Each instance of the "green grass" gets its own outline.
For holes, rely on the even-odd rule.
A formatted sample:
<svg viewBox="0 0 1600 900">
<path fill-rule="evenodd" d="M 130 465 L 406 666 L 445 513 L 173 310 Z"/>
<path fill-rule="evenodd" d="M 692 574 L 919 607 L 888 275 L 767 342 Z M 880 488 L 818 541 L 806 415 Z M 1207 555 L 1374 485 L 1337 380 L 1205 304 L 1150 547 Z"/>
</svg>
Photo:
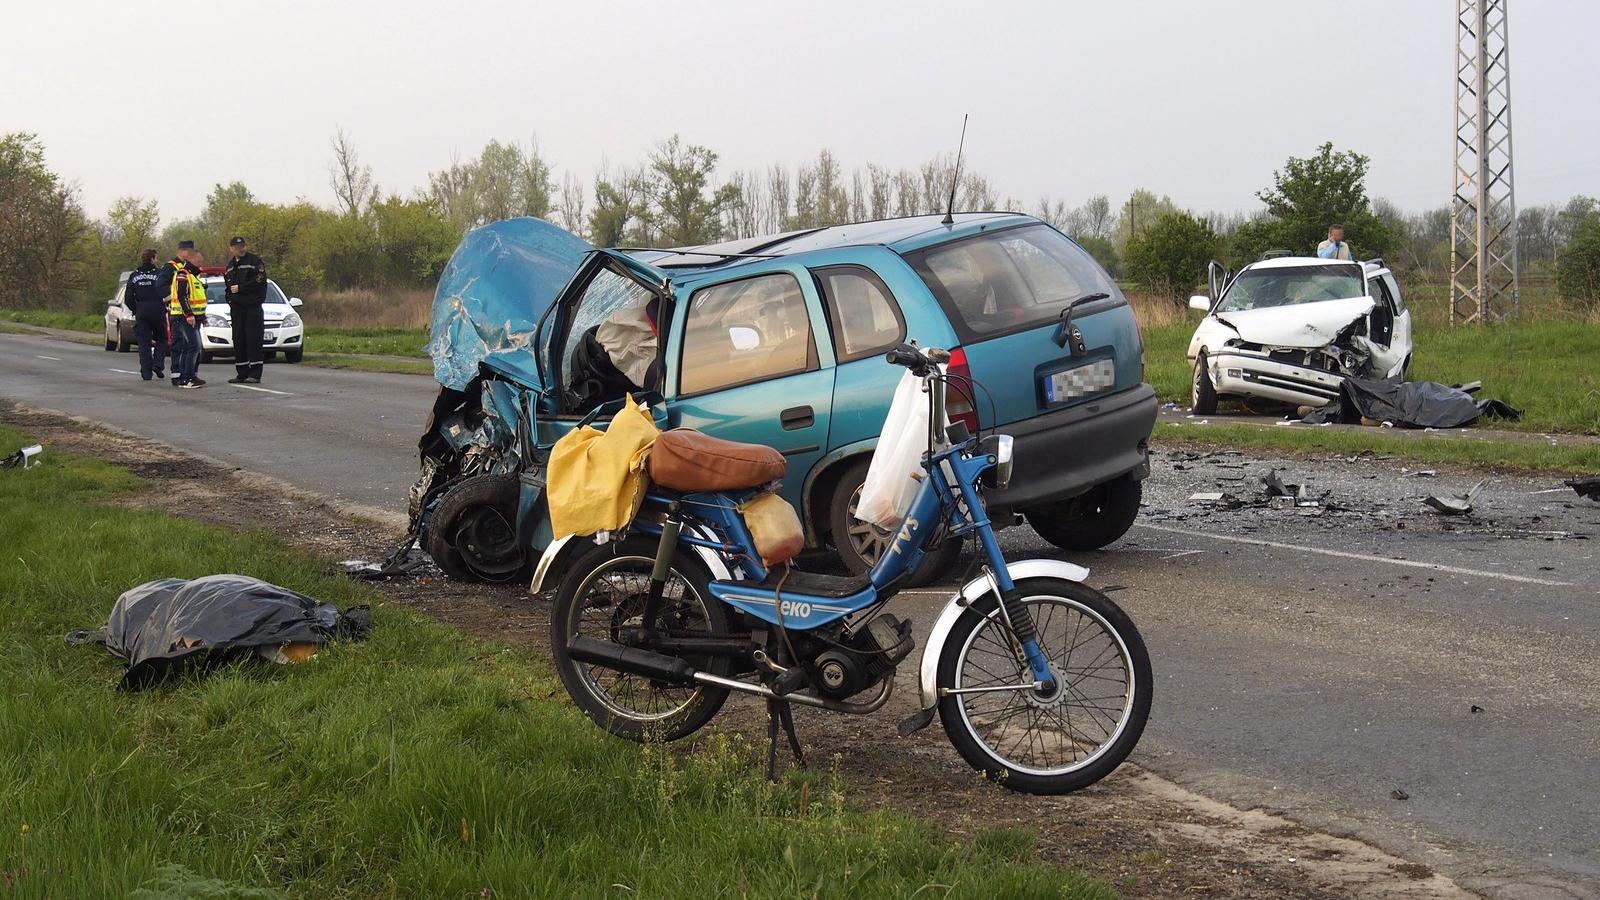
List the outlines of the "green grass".
<svg viewBox="0 0 1600 900">
<path fill-rule="evenodd" d="M 390 329 L 335 329 L 316 327 L 313 322 L 308 328 L 307 343 L 323 353 L 406 356 L 422 359 L 429 358 L 423 348 L 427 340 L 427 334 L 420 330 L 394 328 Z"/>
<path fill-rule="evenodd" d="M 20 323 L 50 328 L 98 333 L 104 331 L 105 323 L 103 314 L 86 313 L 73 313 L 33 310 L 0 309 L 0 320 Z"/>
<path fill-rule="evenodd" d="M 1032 840 L 1007 833 L 954 843 L 932 825 L 899 815 L 855 811 L 832 776 L 805 773 L 768 786 L 750 749 L 720 737 L 690 756 L 610 738 L 570 706 L 547 666 L 534 654 L 474 640 L 338 576 L 267 532 L 229 532 L 147 509 L 103 504 L 136 487 L 134 476 L 96 461 L 49 454 L 38 469 L 0 471 L 0 534 L 7 536 L 0 566 L 0 798 L 0 879 L 10 895 L 29 897 L 671 897 L 814 896 L 1107 897 L 1109 888 L 1034 861 Z M 255 574 L 337 604 L 374 603 L 376 627 L 365 642 L 335 645 L 300 667 L 238 666 L 133 695 L 114 688 L 120 666 L 98 646 L 66 647 L 63 632 L 100 625 L 117 593 L 148 578 L 213 572 Z M 0 428 L 0 454 L 16 448 L 23 435 Z"/>
<path fill-rule="evenodd" d="M 434 370 L 432 362 L 425 357 L 417 360 L 391 358 L 380 356 L 366 356 L 354 354 L 338 354 L 307 352 L 303 359 L 304 364 L 327 368 L 389 373 L 433 376 Z"/>
<path fill-rule="evenodd" d="M 1453 384 L 1480 379 L 1484 385 L 1481 396 L 1500 399 L 1523 411 L 1520 422 L 1496 422 L 1492 427 L 1526 431 L 1600 434 L 1600 325 L 1569 322 L 1501 325 L 1487 328 L 1419 325 L 1414 340 L 1414 359 L 1408 378 Z M 1191 371 L 1185 355 L 1196 321 L 1144 328 L 1146 375 L 1162 400 L 1188 406 Z"/>
<path fill-rule="evenodd" d="M 1183 443 L 1214 447 L 1265 449 L 1305 455 L 1352 454 L 1367 451 L 1416 462 L 1589 476 L 1600 471 L 1600 445 L 1554 446 L 1537 439 L 1525 442 L 1458 436 L 1411 436 L 1388 429 L 1369 428 L 1357 430 L 1310 427 L 1267 427 L 1215 422 L 1205 425 L 1186 423 L 1157 422 L 1154 438 L 1162 444 Z"/>
</svg>

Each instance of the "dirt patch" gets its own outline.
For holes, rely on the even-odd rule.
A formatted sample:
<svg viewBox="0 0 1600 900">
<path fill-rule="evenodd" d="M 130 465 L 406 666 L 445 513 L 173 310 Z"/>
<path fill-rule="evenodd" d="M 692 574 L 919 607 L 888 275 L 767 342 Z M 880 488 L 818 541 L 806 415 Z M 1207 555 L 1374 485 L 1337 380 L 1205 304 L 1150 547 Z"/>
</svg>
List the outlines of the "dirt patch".
<svg viewBox="0 0 1600 900">
<path fill-rule="evenodd" d="M 909 738 L 897 737 L 895 722 L 913 703 L 902 694 L 894 705 L 872 717 L 853 717 L 797 708 L 797 727 L 813 766 L 836 770 L 859 791 L 863 804 L 907 811 L 929 819 L 959 837 L 994 828 L 1023 827 L 1038 833 L 1038 856 L 1101 877 L 1133 897 L 1325 898 L 1346 896 L 1408 898 L 1472 896 L 1444 876 L 1360 842 L 1317 832 L 1277 815 L 1225 806 L 1130 764 L 1091 788 L 1066 797 L 1030 797 L 985 783 L 954 753 L 938 723 Z M 0 402 L 0 422 L 22 429 L 50 450 L 91 456 L 128 468 L 148 481 L 148 487 L 117 502 L 179 510 L 197 519 L 237 529 L 265 528 L 329 560 L 382 558 L 401 535 L 405 519 L 396 513 L 335 503 L 270 479 L 93 423 Z M 474 585 L 440 579 L 387 582 L 377 586 L 391 601 L 408 604 L 477 637 L 543 650 L 548 639 L 549 601 L 527 596 L 520 585 Z M 764 743 L 765 721 L 762 706 L 750 698 L 734 698 L 714 726 Z"/>
</svg>

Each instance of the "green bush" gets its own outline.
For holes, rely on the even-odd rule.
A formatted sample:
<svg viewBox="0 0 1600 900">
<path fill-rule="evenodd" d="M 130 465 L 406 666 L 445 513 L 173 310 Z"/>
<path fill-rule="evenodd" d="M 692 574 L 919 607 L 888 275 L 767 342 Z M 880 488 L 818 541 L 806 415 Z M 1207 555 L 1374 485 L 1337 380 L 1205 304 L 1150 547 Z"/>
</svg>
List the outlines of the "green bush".
<svg viewBox="0 0 1600 900">
<path fill-rule="evenodd" d="M 1600 214 L 1590 214 L 1577 228 L 1573 237 L 1558 255 L 1556 269 L 1558 291 L 1565 301 L 1585 311 L 1600 308 Z"/>
<path fill-rule="evenodd" d="M 1182 305 L 1196 285 L 1203 280 L 1207 265 L 1216 253 L 1218 238 L 1209 224 L 1184 212 L 1171 212 L 1164 215 L 1152 225 L 1142 229 L 1128 240 L 1124 263 L 1127 275 L 1146 290 L 1171 298 L 1177 304 Z"/>
</svg>

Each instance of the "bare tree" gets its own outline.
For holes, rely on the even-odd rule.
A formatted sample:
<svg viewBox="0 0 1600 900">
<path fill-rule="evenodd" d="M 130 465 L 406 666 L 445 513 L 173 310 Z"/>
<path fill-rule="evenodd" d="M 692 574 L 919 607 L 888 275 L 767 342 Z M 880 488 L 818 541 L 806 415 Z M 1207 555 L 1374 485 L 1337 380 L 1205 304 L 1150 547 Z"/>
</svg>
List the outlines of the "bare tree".
<svg viewBox="0 0 1600 900">
<path fill-rule="evenodd" d="M 1081 207 L 1083 231 L 1089 236 L 1099 238 L 1108 238 L 1115 226 L 1115 219 L 1109 199 L 1104 195 L 1096 195 L 1089 198 Z"/>
<path fill-rule="evenodd" d="M 575 234 L 583 236 L 587 226 L 586 213 L 587 190 L 571 172 L 566 172 L 562 180 L 555 209 L 555 218 L 562 227 Z"/>
<path fill-rule="evenodd" d="M 362 164 L 358 155 L 341 126 L 337 131 L 332 143 L 334 158 L 329 167 L 330 175 L 330 184 L 344 213 L 351 216 L 359 216 L 369 210 L 379 190 L 373 180 L 370 167 Z"/>
</svg>

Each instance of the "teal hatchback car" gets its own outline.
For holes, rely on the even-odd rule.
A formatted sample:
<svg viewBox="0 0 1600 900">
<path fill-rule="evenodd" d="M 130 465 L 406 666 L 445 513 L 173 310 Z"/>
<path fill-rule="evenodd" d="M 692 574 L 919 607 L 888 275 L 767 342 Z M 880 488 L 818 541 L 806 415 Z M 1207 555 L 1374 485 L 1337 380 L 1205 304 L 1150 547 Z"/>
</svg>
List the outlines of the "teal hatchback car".
<svg viewBox="0 0 1600 900">
<path fill-rule="evenodd" d="M 1107 273 L 1074 241 L 1036 218 L 1019 214 L 973 213 L 864 222 L 672 250 L 595 249 L 547 222 L 523 218 L 489 225 L 468 234 L 440 280 L 430 345 L 442 391 L 422 440 L 423 476 L 413 493 L 412 514 L 429 552 L 452 576 L 514 578 L 551 542 L 539 508 L 544 455 L 557 438 L 626 394 L 648 397 L 662 427 L 688 426 L 725 439 L 775 446 L 789 460 L 783 493 L 799 512 L 810 547 L 833 549 L 851 572 L 864 572 L 884 549 L 888 534 L 853 517 L 854 506 L 901 370 L 883 363 L 884 352 L 905 341 L 950 349 L 949 369 L 978 387 L 947 396 L 947 411 L 973 431 L 997 429 L 1013 437 L 1014 469 L 1008 487 L 985 498 L 997 526 L 1025 521 L 1047 540 L 1069 551 L 1098 548 L 1122 536 L 1137 516 L 1157 402 L 1143 375 L 1142 345 L 1132 310 Z M 960 555 L 952 540 L 930 557 L 919 578 L 935 578 Z"/>
</svg>

